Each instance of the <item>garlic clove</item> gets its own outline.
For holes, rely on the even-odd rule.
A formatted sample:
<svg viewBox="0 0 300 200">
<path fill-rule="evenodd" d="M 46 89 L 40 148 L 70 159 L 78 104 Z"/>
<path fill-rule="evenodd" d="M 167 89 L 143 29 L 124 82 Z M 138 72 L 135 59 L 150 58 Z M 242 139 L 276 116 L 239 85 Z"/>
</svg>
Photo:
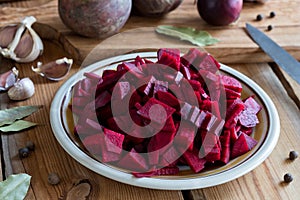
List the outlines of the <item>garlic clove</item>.
<svg viewBox="0 0 300 200">
<path fill-rule="evenodd" d="M 16 25 L 9 25 L 5 27 L 3 27 L 0 31 L 0 49 L 3 48 L 7 48 L 9 44 L 13 41 L 15 34 L 18 28 L 18 26 Z"/>
<path fill-rule="evenodd" d="M 32 70 L 37 73 L 51 80 L 56 81 L 62 80 L 62 79 L 66 77 L 66 76 L 69 72 L 73 63 L 73 60 L 65 57 L 64 58 L 58 59 L 54 61 L 52 61 L 43 65 L 42 62 L 38 62 L 37 65 L 37 67 L 35 69 L 32 65 Z"/>
<path fill-rule="evenodd" d="M 17 80 L 18 75 L 18 71 L 15 67 L 10 70 L 4 73 L 0 74 L 0 91 L 5 91 L 10 88 L 10 87 L 14 85 L 14 84 Z"/>
<path fill-rule="evenodd" d="M 31 36 L 27 30 L 22 36 L 19 42 L 14 51 L 14 52 L 18 58 L 24 58 L 28 56 L 31 52 L 33 47 L 33 40 Z"/>
<path fill-rule="evenodd" d="M 33 83 L 30 78 L 27 77 L 17 81 L 8 91 L 8 95 L 11 100 L 24 100 L 29 98 L 33 96 L 35 92 L 35 88 Z"/>
<path fill-rule="evenodd" d="M 32 17 L 34 16 L 30 16 L 24 18 L 18 28 L 11 43 L 5 48 L 0 49 L 1 54 L 5 57 L 15 60 L 16 62 L 25 63 L 34 61 L 37 57 L 43 53 L 43 49 L 44 47 L 41 39 L 38 35 L 32 28 L 32 24 L 36 22 L 36 18 Z M 33 43 L 28 39 L 28 35 L 32 38 Z M 25 44 L 20 44 L 20 43 L 24 43 Z M 20 57 L 18 56 L 21 55 Z"/>
</svg>

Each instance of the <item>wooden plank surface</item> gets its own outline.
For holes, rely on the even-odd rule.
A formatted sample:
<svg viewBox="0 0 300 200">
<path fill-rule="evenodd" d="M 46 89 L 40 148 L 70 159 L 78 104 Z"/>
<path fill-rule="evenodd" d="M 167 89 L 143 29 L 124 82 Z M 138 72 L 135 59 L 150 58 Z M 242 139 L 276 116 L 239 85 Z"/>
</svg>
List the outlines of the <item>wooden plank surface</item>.
<svg viewBox="0 0 300 200">
<path fill-rule="evenodd" d="M 134 50 L 138 48 L 156 48 L 161 47 L 156 42 L 162 45 L 184 49 L 191 47 L 189 44 L 155 34 L 153 27 L 159 24 L 184 24 L 207 30 L 214 36 L 223 39 L 218 45 L 205 48 L 221 61 L 229 65 L 250 77 L 264 89 L 274 102 L 280 115 L 281 133 L 277 146 L 267 160 L 253 171 L 240 178 L 225 184 L 209 188 L 189 191 L 166 191 L 145 189 L 131 186 L 108 179 L 89 170 L 78 163 L 65 152 L 55 139 L 50 126 L 49 119 L 50 104 L 57 90 L 63 82 L 51 82 L 33 73 L 30 68 L 35 62 L 27 64 L 16 64 L 20 71 L 20 77 L 29 77 L 34 81 L 36 88 L 36 94 L 28 100 L 19 102 L 9 102 L 6 106 L 7 98 L 5 93 L 1 93 L 1 108 L 23 105 L 45 105 L 40 111 L 32 115 L 29 119 L 42 125 L 19 134 L 1 135 L 3 156 L 2 164 L 5 178 L 12 173 L 26 172 L 32 176 L 31 187 L 26 199 L 78 199 L 74 195 L 88 196 L 88 199 L 129 199 L 183 199 L 187 200 L 236 199 L 298 199 L 300 184 L 299 159 L 293 162 L 287 160 L 289 150 L 296 150 L 300 152 L 299 140 L 300 120 L 298 101 L 300 88 L 279 68 L 274 70 L 266 63 L 257 64 L 249 62 L 265 62 L 270 61 L 246 35 L 243 28 L 245 22 L 249 21 L 263 29 L 270 23 L 277 25 L 272 32 L 267 32 L 278 42 L 295 55 L 299 56 L 300 39 L 298 35 L 300 27 L 300 20 L 298 16 L 299 0 L 271 0 L 264 5 L 245 4 L 240 20 L 236 24 L 226 27 L 213 27 L 206 24 L 200 19 L 191 0 L 187 0 L 174 12 L 162 19 L 147 19 L 139 17 L 131 17 L 121 34 L 104 41 L 80 37 L 73 33 L 62 24 L 57 15 L 57 1 L 33 0 L 0 5 L 0 26 L 13 22 L 19 21 L 25 15 L 34 14 L 40 22 L 35 27 L 44 38 L 54 40 L 50 42 L 45 42 L 45 53 L 37 60 L 47 62 L 65 56 L 77 57 L 80 64 L 93 48 L 101 42 L 100 48 L 95 52 L 101 55 L 97 58 L 105 57 Z M 29 139 L 36 144 L 36 149 L 28 158 L 20 160 L 17 152 Z M 273 10 L 278 14 L 275 19 L 266 19 L 260 23 L 252 21 L 258 12 L 266 15 Z M 61 178 L 61 184 L 54 186 L 48 184 L 47 177 L 50 172 L 57 172 Z M 292 173 L 295 179 L 290 185 L 282 183 L 283 175 L 287 172 Z M 73 65 L 70 75 L 79 69 L 79 65 Z M 288 87 L 296 94 L 294 98 L 289 97 Z M 152 42 L 145 41 L 144 36 L 150 37 Z M 249 64 L 229 64 L 243 61 Z M 273 72 L 281 71 L 282 75 Z M 124 37 L 126 42 L 120 43 Z M 4 178 L 0 174 L 0 179 Z"/>
<path fill-rule="evenodd" d="M 294 56 L 300 60 L 300 38 L 297 36 L 300 30 L 300 18 L 298 10 L 300 6 L 300 0 L 272 0 L 264 4 L 244 3 L 243 9 L 239 20 L 234 24 L 227 26 L 217 27 L 208 25 L 200 18 L 193 0 L 185 0 L 179 8 L 162 18 L 145 18 L 132 15 L 121 31 L 121 37 L 126 36 L 129 41 L 136 41 L 131 46 L 113 47 L 115 41 L 111 38 L 105 40 L 106 44 L 110 44 L 114 50 L 119 49 L 126 52 L 143 47 L 154 47 L 175 45 L 183 49 L 189 48 L 193 46 L 186 42 L 182 42 L 162 36 L 156 34 L 154 30 L 157 25 L 162 24 L 169 24 L 181 26 L 191 26 L 200 30 L 206 30 L 214 36 L 220 39 L 220 43 L 215 45 L 206 47 L 206 50 L 216 57 L 220 61 L 226 63 L 239 63 L 268 62 L 272 60 L 260 50 L 257 45 L 253 43 L 246 33 L 244 28 L 247 21 L 263 30 L 271 37 Z M 91 50 L 103 40 L 84 38 L 75 34 L 65 27 L 58 16 L 57 1 L 42 0 L 36 2 L 37 7 L 32 5 L 34 1 L 26 1 L 11 3 L 12 7 L 4 6 L 0 7 L 0 26 L 21 20 L 25 15 L 35 15 L 39 22 L 34 26 L 43 38 L 58 40 L 63 46 L 67 52 L 71 54 L 80 64 Z M 258 22 L 254 20 L 259 13 L 265 16 L 264 20 Z M 276 12 L 276 18 L 270 18 L 268 16 L 271 10 Z M 273 31 L 266 31 L 267 26 L 271 24 L 275 27 Z M 141 33 L 139 28 L 143 28 Z"/>
</svg>

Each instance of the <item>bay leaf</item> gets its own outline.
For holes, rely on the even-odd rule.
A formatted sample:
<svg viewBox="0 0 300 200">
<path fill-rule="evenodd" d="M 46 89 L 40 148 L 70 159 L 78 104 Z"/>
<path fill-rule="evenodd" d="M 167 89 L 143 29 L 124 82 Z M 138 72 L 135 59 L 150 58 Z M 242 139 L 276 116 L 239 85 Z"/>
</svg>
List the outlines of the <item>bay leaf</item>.
<svg viewBox="0 0 300 200">
<path fill-rule="evenodd" d="M 156 28 L 156 32 L 162 34 L 169 36 L 176 37 L 182 40 L 188 41 L 193 44 L 199 46 L 203 46 L 212 45 L 218 42 L 219 42 L 219 40 L 211 36 L 208 32 L 204 31 L 201 31 L 191 27 L 179 27 L 168 25 L 161 25 Z"/>
<path fill-rule="evenodd" d="M 10 175 L 5 181 L 0 182 L 0 199 L 3 200 L 20 200 L 24 199 L 28 191 L 30 184 L 31 176 L 27 174 L 23 173 L 19 174 Z"/>
<path fill-rule="evenodd" d="M 9 125 L 0 127 L 0 131 L 5 132 L 15 132 L 23 130 L 37 125 L 37 123 L 29 122 L 31 121 L 20 120 L 18 120 Z"/>
<path fill-rule="evenodd" d="M 4 125 L 12 124 L 15 121 L 19 119 L 21 119 L 28 116 L 33 113 L 37 111 L 42 106 L 20 106 L 18 107 L 14 107 L 9 109 L 1 110 L 0 111 L 0 127 Z"/>
</svg>

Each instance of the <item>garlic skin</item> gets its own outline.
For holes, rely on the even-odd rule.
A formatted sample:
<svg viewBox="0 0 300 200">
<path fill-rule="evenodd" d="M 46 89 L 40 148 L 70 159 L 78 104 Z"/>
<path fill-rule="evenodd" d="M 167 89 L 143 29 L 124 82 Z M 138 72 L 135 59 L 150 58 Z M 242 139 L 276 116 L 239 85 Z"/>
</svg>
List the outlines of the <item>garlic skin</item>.
<svg viewBox="0 0 300 200">
<path fill-rule="evenodd" d="M 9 25 L 1 30 L 0 35 L 0 48 L 0 52 L 4 57 L 9 58 L 17 62 L 22 63 L 26 63 L 34 61 L 37 57 L 43 53 L 44 46 L 41 39 L 38 35 L 32 28 L 32 24 L 36 22 L 36 18 L 32 16 L 24 18 L 20 24 L 18 25 L 12 41 L 9 44 L 9 40 L 11 40 L 15 25 Z M 5 33 L 11 33 L 9 35 Z"/>
<path fill-rule="evenodd" d="M 27 77 L 17 81 L 14 85 L 14 86 L 9 89 L 8 91 L 8 95 L 11 100 L 24 100 L 29 98 L 33 96 L 35 92 L 35 88 L 33 83 L 30 78 Z"/>
</svg>

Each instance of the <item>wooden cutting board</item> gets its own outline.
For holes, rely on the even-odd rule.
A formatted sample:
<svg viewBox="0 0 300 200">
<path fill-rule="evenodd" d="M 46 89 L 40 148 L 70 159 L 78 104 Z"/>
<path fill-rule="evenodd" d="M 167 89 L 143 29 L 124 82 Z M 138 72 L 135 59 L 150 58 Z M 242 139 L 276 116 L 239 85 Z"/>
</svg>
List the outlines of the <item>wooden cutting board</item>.
<svg viewBox="0 0 300 200">
<path fill-rule="evenodd" d="M 19 1 L 12 3 L 6 3 L 0 4 L 0 26 L 19 21 L 25 16 L 30 15 L 35 16 L 39 21 L 33 26 L 43 39 L 53 40 L 61 44 L 66 51 L 76 60 L 77 64 L 81 64 L 93 49 L 92 58 L 86 64 L 95 60 L 104 58 L 122 53 L 148 49 L 156 49 L 162 47 L 176 47 L 185 50 L 194 46 L 186 42 L 171 38 L 155 33 L 155 27 L 163 24 L 183 26 L 190 26 L 202 30 L 206 30 L 213 36 L 221 40 L 218 44 L 204 48 L 223 63 L 235 63 L 270 62 L 271 60 L 249 37 L 245 31 L 245 23 L 248 22 L 262 30 L 298 59 L 300 60 L 300 14 L 298 10 L 300 6 L 300 0 L 270 0 L 264 4 L 244 2 L 242 13 L 238 21 L 232 25 L 219 27 L 206 24 L 200 17 L 194 4 L 194 0 L 185 0 L 179 8 L 165 16 L 161 18 L 148 18 L 135 16 L 131 16 L 130 18 L 119 34 L 103 40 L 82 37 L 74 33 L 63 24 L 58 15 L 58 0 L 32 0 L 30 1 Z M 262 21 L 255 21 L 257 14 L 261 14 L 265 16 Z M 268 17 L 271 11 L 276 12 L 276 17 L 272 18 Z M 274 25 L 273 31 L 267 31 L 267 25 Z"/>
</svg>

